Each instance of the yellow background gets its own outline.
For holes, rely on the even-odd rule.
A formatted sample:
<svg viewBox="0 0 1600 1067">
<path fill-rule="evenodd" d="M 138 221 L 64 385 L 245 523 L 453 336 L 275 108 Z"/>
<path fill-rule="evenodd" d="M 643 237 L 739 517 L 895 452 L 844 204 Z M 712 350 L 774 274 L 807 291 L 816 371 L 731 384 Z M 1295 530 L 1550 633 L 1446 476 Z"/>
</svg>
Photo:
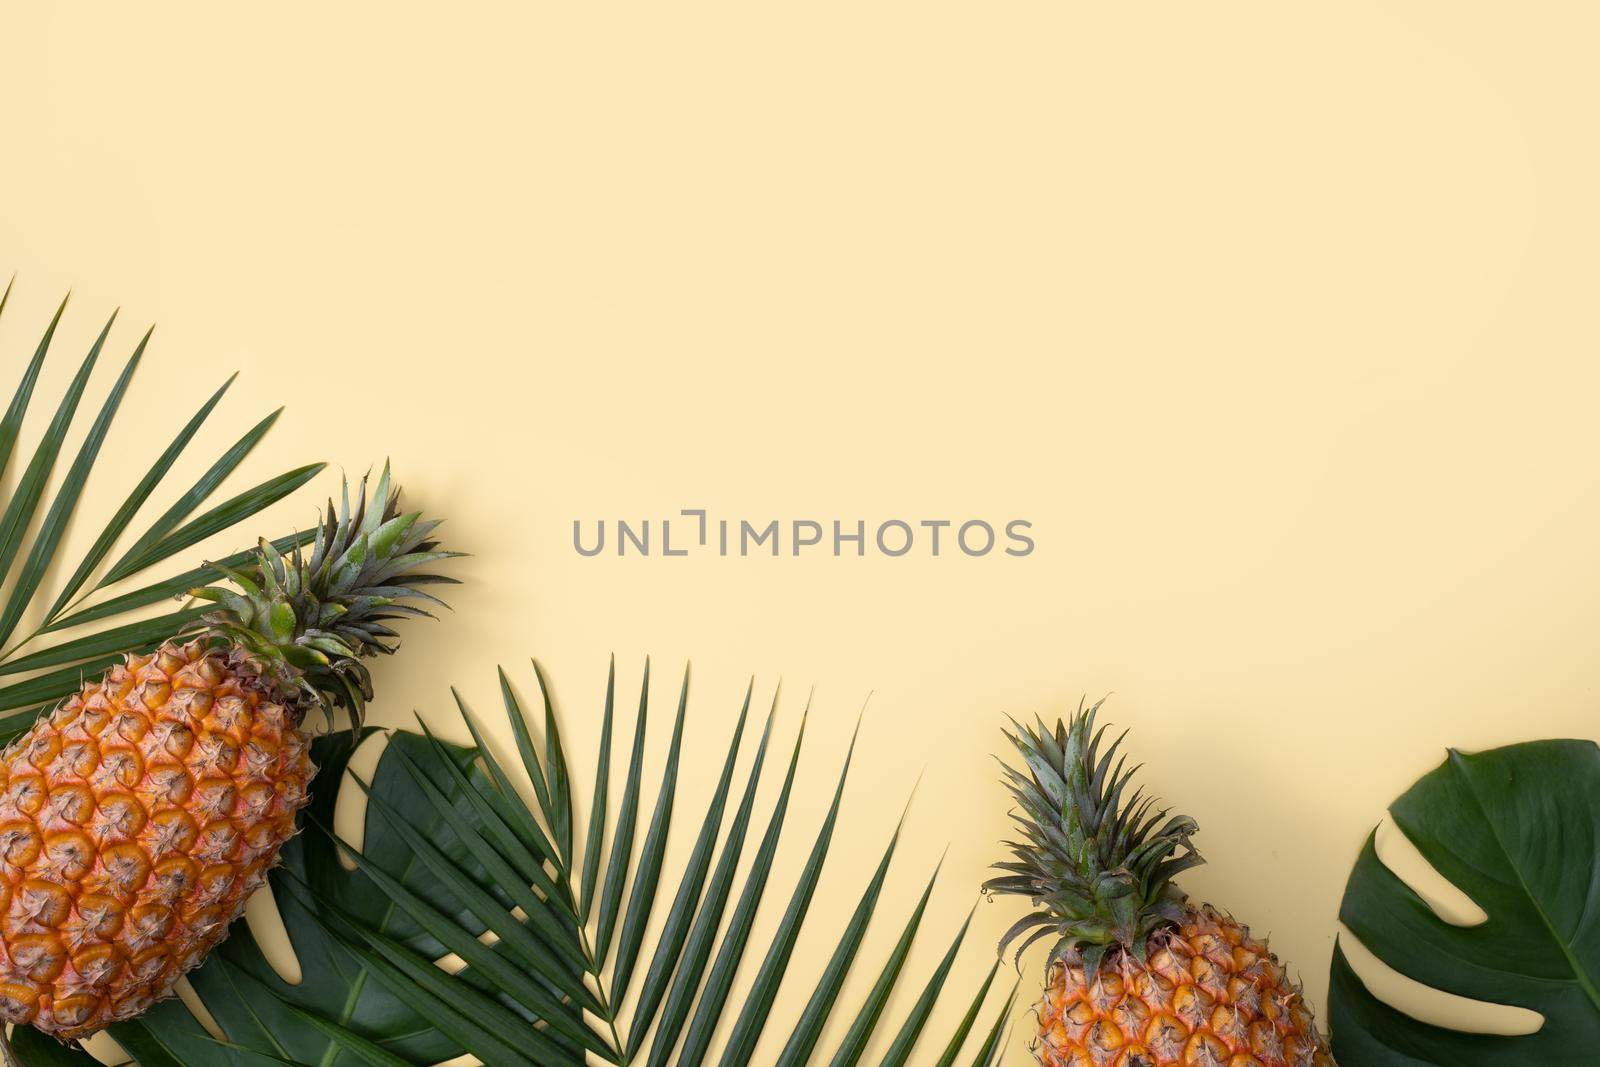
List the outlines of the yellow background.
<svg viewBox="0 0 1600 1067">
<path fill-rule="evenodd" d="M 837 847 L 769 1037 L 793 1018 L 919 773 L 923 779 L 884 908 L 850 989 L 859 997 L 943 847 L 950 853 L 911 972 L 919 983 L 975 897 L 1007 818 L 993 763 L 1003 713 L 1056 715 L 1108 692 L 1156 791 L 1199 818 L 1208 865 L 1183 884 L 1267 932 L 1321 1005 L 1344 874 L 1385 804 L 1453 745 L 1471 748 L 1542 736 L 1596 734 L 1600 420 L 1595 419 L 1600 162 L 1594 140 L 1596 15 L 1591 5 L 1212 4 L 346 5 L 36 5 L 8 12 L 0 54 L 0 268 L 21 276 L 0 332 L 5 366 L 17 368 L 63 290 L 75 289 L 53 382 L 118 303 L 117 352 L 160 323 L 126 419 L 95 480 L 105 511 L 226 371 L 244 374 L 204 438 L 214 451 L 277 403 L 289 411 L 232 486 L 313 457 L 356 471 L 391 455 L 413 501 L 449 518 L 451 544 L 473 553 L 448 620 L 409 629 L 404 655 L 379 667 L 376 720 L 400 726 L 416 708 L 456 737 L 449 685 L 488 717 L 501 662 L 531 691 L 530 653 L 550 670 L 579 767 L 591 766 L 606 658 L 615 651 L 624 693 L 653 654 L 662 732 L 681 663 L 695 663 L 688 778 L 673 855 L 680 859 L 749 673 L 763 695 L 782 677 L 784 730 L 816 687 L 800 800 L 772 900 L 786 896 L 864 698 L 872 695 Z M 570 546 L 572 519 L 657 517 L 696 505 L 731 518 L 1031 518 L 1039 547 L 1030 559 L 579 559 Z M 971 984 L 1016 905 L 981 905 L 955 987 Z M 266 534 L 309 519 L 311 498 L 276 509 Z"/>
</svg>

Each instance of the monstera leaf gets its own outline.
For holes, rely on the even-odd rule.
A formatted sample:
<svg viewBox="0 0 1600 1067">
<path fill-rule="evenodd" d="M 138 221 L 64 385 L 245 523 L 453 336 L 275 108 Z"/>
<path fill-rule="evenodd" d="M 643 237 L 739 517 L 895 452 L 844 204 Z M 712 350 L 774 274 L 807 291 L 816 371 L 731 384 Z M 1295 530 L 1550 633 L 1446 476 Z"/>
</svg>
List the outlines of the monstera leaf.
<svg viewBox="0 0 1600 1067">
<path fill-rule="evenodd" d="M 1477 926 L 1447 924 L 1379 860 L 1373 838 L 1368 840 L 1347 887 L 1340 918 L 1362 943 L 1397 971 L 1428 986 L 1478 1001 L 1519 1006 L 1543 1015 L 1544 1025 L 1531 1036 L 1512 1037 L 1462 1033 L 1422 1023 L 1376 999 L 1364 986 L 1342 951 L 1335 951 L 1330 1004 L 1335 1053 L 1342 1067 L 1554 1067 L 1597 1063 L 1600 1051 L 1600 748 L 1586 741 L 1543 741 L 1469 755 L 1454 752 L 1391 807 L 1392 819 L 1436 870 L 1476 902 L 1489 918 Z"/>
<path fill-rule="evenodd" d="M 112 1033 L 143 1067 L 237 1067 L 273 1063 L 399 1067 L 434 1063 L 465 1052 L 494 1067 L 575 1067 L 594 1062 L 634 1065 L 750 1064 L 763 1032 L 781 1027 L 780 1067 L 857 1065 L 880 1038 L 886 1045 L 881 1064 L 903 1067 L 917 1049 L 923 1062 L 993 1067 L 1016 994 L 982 1027 L 998 967 L 950 1007 L 941 996 L 966 934 L 965 925 L 950 938 L 933 971 L 895 1001 L 934 886 L 930 878 L 861 1003 L 845 1007 L 842 992 L 875 914 L 901 835 L 895 828 L 875 867 L 860 872 L 861 901 L 842 926 L 809 915 L 841 811 L 848 758 L 821 824 L 802 828 L 807 857 L 783 899 L 769 877 L 786 832 L 802 747 L 800 736 L 782 757 L 772 753 L 773 714 L 753 741 L 748 693 L 709 797 L 697 798 L 692 850 L 680 870 L 668 870 L 667 841 L 677 810 L 687 711 L 687 679 L 680 693 L 664 767 L 652 789 L 644 772 L 649 713 L 647 668 L 619 799 L 611 792 L 615 679 L 609 683 L 586 827 L 575 814 L 576 781 L 548 697 L 539 731 L 526 718 L 504 674 L 501 693 L 535 803 L 529 804 L 467 718 L 480 747 L 464 751 L 423 733 L 394 733 L 370 783 L 350 777 L 369 797 L 363 846 L 339 841 L 331 828 L 335 794 L 349 756 L 349 741 L 319 739 L 320 772 L 305 824 L 270 881 L 305 977 L 295 986 L 278 978 L 247 931 L 240 928 L 191 978 L 221 1032 L 213 1035 L 177 1000 Z M 827 937 L 835 947 L 822 974 L 789 974 L 791 955 L 800 937 Z M 773 1019 L 775 1000 L 785 981 L 812 991 L 797 1018 Z M 758 813 L 757 790 L 776 762 L 783 782 L 771 809 Z M 758 910 L 781 906 L 777 930 L 763 946 L 753 933 Z M 754 980 L 747 996 L 732 994 L 741 971 Z"/>
<path fill-rule="evenodd" d="M 300 487 L 323 467 L 318 463 L 283 473 L 214 505 L 205 506 L 275 422 L 277 411 L 255 423 L 155 517 L 140 527 L 133 525 L 234 381 L 225 380 L 161 448 L 166 411 L 141 413 L 125 431 L 140 436 L 118 442 L 121 449 L 155 454 L 147 472 L 122 486 L 100 486 L 120 494 L 120 503 L 87 551 L 77 560 L 60 560 L 63 537 L 77 514 L 97 463 L 149 341 L 148 331 L 124 363 L 52 493 L 52 479 L 115 322 L 113 314 L 82 359 L 15 481 L 0 493 L 0 584 L 12 583 L 0 603 L 0 744 L 28 728 L 39 711 L 78 689 L 84 675 L 94 675 L 129 652 L 145 651 L 167 640 L 201 612 L 180 607 L 148 617 L 147 609 L 222 577 L 211 565 L 152 578 L 151 572 L 196 544 L 245 520 Z M 67 303 L 63 301 L 34 349 L 0 421 L 0 477 L 8 472 Z M 274 542 L 283 550 L 309 540 L 315 529 Z M 248 561 L 243 552 L 217 562 L 236 567 Z M 0 298 L 2 314 L 13 291 L 9 284 Z"/>
</svg>

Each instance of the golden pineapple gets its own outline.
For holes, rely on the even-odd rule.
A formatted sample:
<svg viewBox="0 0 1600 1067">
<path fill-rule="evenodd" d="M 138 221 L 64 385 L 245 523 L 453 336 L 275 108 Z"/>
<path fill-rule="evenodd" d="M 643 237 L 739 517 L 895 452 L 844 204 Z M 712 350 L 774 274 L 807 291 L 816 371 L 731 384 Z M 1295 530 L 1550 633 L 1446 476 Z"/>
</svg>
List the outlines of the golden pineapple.
<svg viewBox="0 0 1600 1067">
<path fill-rule="evenodd" d="M 1098 704 L 1049 730 L 1042 721 L 1007 735 L 1023 757 L 1024 770 L 1005 767 L 1008 786 L 1020 807 L 1013 815 L 1026 840 L 1009 844 L 1014 858 L 995 866 L 1006 873 L 985 885 L 989 893 L 1027 895 L 1038 909 L 1013 926 L 1002 942 L 1002 950 L 1022 938 L 1017 955 L 1038 940 L 1056 938 L 1046 964 L 1046 991 L 1035 1012 L 1040 1026 L 1033 1052 L 1044 1067 L 1335 1067 L 1298 986 L 1263 942 L 1252 937 L 1246 927 L 1207 905 L 1192 905 L 1171 879 L 1202 862 L 1190 843 L 1198 825 L 1186 816 L 1171 817 L 1140 790 L 1127 794 L 1133 773 L 1117 755 L 1121 738 L 1102 751 L 1103 729 L 1094 729 Z"/>
<path fill-rule="evenodd" d="M 389 620 L 427 612 L 398 600 L 429 596 L 417 586 L 439 579 L 414 570 L 445 556 L 428 537 L 437 523 L 399 512 L 386 468 L 370 508 L 363 485 L 353 512 L 347 495 L 337 514 L 331 502 L 309 556 L 285 558 L 264 541 L 250 573 L 226 572 L 238 588 L 197 589 L 193 595 L 218 605 L 188 635 L 111 668 L 41 719 L 0 754 L 0 1016 L 69 1041 L 144 1012 L 221 940 L 292 834 L 314 772 L 305 719 L 343 706 L 357 725 L 372 689 L 361 657 L 394 651 Z"/>
</svg>

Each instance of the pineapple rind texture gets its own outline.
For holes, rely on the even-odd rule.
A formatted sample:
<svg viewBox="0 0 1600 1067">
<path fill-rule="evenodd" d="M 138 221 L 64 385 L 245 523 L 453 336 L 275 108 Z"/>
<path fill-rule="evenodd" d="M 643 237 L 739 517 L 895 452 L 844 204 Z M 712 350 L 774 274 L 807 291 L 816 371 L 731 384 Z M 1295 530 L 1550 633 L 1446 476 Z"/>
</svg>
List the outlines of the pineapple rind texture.
<svg viewBox="0 0 1600 1067">
<path fill-rule="evenodd" d="M 1082 964 L 1068 959 L 1051 966 L 1050 984 L 1037 1008 L 1039 1031 L 1034 1053 L 1045 1067 L 1336 1067 L 1300 991 L 1265 943 L 1252 937 L 1247 927 L 1207 906 L 1189 907 L 1178 923 L 1151 936 L 1146 962 L 1141 963 L 1132 952 L 1119 951 L 1106 956 L 1092 980 L 1086 980 Z"/>
<path fill-rule="evenodd" d="M 148 656 L 132 656 L 89 683 L 0 754 L 0 1016 L 67 1040 L 85 1037 L 113 1022 L 137 1016 L 162 997 L 224 937 L 294 831 L 314 770 L 298 710 L 273 699 L 245 660 L 210 641 L 165 644 Z"/>
</svg>

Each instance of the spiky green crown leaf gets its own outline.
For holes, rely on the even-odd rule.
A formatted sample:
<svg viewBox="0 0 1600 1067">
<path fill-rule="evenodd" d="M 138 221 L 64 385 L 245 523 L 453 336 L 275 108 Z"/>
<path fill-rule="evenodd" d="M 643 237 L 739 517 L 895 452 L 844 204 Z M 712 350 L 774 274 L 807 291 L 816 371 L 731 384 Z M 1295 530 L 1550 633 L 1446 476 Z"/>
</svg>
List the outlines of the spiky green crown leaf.
<svg viewBox="0 0 1600 1067">
<path fill-rule="evenodd" d="M 1138 767 L 1128 768 L 1118 752 L 1126 733 L 1101 751 L 1106 727 L 1094 728 L 1099 702 L 1049 730 L 1041 718 L 1033 728 L 1012 721 L 1017 731 L 1006 735 L 1024 759 L 1025 771 L 1003 764 L 1006 784 L 1020 807 L 1012 814 L 1026 841 L 1007 843 L 1015 859 L 994 865 L 1005 874 L 984 884 L 986 893 L 1028 896 L 1037 909 L 1014 925 L 1002 940 L 1001 951 L 1020 939 L 1017 958 L 1033 943 L 1053 935 L 1059 939 L 1048 958 L 1047 969 L 1063 958 L 1081 958 L 1088 973 L 1095 973 L 1108 951 L 1119 948 L 1144 960 L 1150 935 L 1178 919 L 1186 896 L 1171 882 L 1174 875 L 1203 862 L 1189 840 L 1199 827 L 1189 816 L 1170 816 L 1140 789 L 1127 792 Z"/>
<path fill-rule="evenodd" d="M 426 609 L 405 601 L 445 602 L 419 587 L 455 580 L 418 570 L 459 553 L 439 550 L 431 536 L 439 520 L 422 520 L 420 512 L 399 513 L 399 489 L 392 486 L 387 463 L 370 501 L 364 476 L 353 507 L 347 482 L 338 507 L 330 500 L 308 557 L 297 547 L 287 558 L 268 541 L 261 541 L 254 563 L 245 571 L 215 565 L 238 587 L 214 586 L 193 590 L 190 595 L 219 605 L 198 622 L 194 629 L 236 646 L 273 685 L 301 703 L 346 708 L 357 725 L 372 694 L 370 675 L 362 658 L 395 652 L 397 634 L 388 623 L 403 617 L 434 617 Z"/>
</svg>

